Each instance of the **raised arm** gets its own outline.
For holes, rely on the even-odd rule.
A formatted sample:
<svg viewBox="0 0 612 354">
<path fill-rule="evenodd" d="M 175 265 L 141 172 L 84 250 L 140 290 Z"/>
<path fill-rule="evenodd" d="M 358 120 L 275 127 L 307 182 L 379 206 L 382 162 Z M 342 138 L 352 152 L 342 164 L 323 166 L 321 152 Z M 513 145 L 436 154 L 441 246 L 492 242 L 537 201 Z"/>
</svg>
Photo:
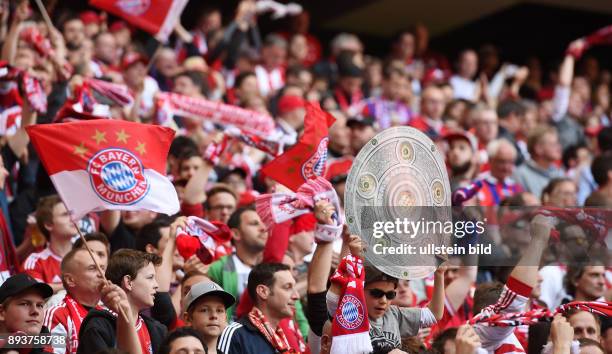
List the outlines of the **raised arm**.
<svg viewBox="0 0 612 354">
<path fill-rule="evenodd" d="M 333 242 L 319 242 L 316 247 L 308 272 L 308 280 L 307 293 L 319 293 L 325 291 L 327 288 L 327 283 L 332 262 L 333 246 Z M 314 213 L 317 223 L 329 225 L 333 223 L 330 216 L 333 212 L 329 211 L 334 209 L 331 203 L 322 200 L 315 204 Z"/>
<path fill-rule="evenodd" d="M 460 266 L 458 272 L 458 277 L 445 287 L 446 298 L 453 311 L 457 310 L 464 302 L 470 290 L 476 279 L 477 273 L 477 266 Z"/>
<path fill-rule="evenodd" d="M 552 218 L 540 215 L 536 215 L 531 221 L 530 230 L 532 238 L 529 246 L 525 251 L 518 263 L 510 274 L 510 277 L 532 288 L 537 284 L 538 270 L 541 260 L 542 255 L 547 246 L 553 224 L 552 223 Z"/>
<path fill-rule="evenodd" d="M 445 265 L 438 267 L 434 274 L 434 289 L 431 301 L 428 305 L 429 310 L 430 310 L 436 319 L 438 321 L 442 319 L 444 312 L 444 295 L 445 291 L 444 282 L 444 274 L 447 268 Z"/>
</svg>

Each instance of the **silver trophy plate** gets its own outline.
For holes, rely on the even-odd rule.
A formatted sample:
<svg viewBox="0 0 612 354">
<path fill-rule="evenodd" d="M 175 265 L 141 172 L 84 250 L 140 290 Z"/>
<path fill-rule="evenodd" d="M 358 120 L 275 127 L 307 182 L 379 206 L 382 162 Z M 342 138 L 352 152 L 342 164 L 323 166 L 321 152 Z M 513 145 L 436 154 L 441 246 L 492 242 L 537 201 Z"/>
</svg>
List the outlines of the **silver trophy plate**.
<svg viewBox="0 0 612 354">
<path fill-rule="evenodd" d="M 447 245 L 451 235 L 438 232 L 421 233 L 416 231 L 411 234 L 391 232 L 380 235 L 380 231 L 375 235 L 375 223 L 403 221 L 427 223 L 427 221 L 452 222 L 450 184 L 443 157 L 431 139 L 417 129 L 402 126 L 387 129 L 378 134 L 363 147 L 354 160 L 347 180 L 344 203 L 347 223 L 352 234 L 360 235 L 367 245 L 365 259 L 381 271 L 398 279 L 419 279 L 431 274 L 444 258 L 428 252 L 419 252 L 419 247 L 431 247 L 431 245 Z M 416 254 L 382 254 L 372 251 L 377 243 L 382 246 L 405 247 L 412 247 Z"/>
</svg>

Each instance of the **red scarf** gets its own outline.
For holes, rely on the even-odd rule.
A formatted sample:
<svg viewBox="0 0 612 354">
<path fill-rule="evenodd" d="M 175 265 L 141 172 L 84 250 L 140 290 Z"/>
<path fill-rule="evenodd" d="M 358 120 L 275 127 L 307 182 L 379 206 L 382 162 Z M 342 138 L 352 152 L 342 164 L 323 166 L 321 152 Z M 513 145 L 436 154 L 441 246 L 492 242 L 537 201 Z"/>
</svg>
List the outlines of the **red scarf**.
<svg viewBox="0 0 612 354">
<path fill-rule="evenodd" d="M 138 320 L 136 324 L 137 333 L 143 354 L 153 354 L 153 350 L 149 332 L 147 327 L 143 319 L 139 316 Z"/>
<path fill-rule="evenodd" d="M 86 308 L 80 304 L 70 295 L 66 293 L 64 300 L 67 309 L 69 313 L 70 318 L 73 324 L 73 328 L 71 330 L 69 341 L 66 350 L 67 353 L 75 353 L 77 352 L 79 337 L 78 339 L 78 334 L 80 330 L 81 325 L 88 312 Z"/>
<path fill-rule="evenodd" d="M 347 99 L 345 94 L 342 89 L 337 88 L 334 92 L 334 96 L 341 110 L 346 111 L 347 111 L 350 106 L 362 100 L 363 96 L 360 92 L 356 92 L 351 95 L 351 98 L 350 103 Z"/>
<path fill-rule="evenodd" d="M 331 282 L 339 285 L 342 290 L 337 308 L 333 317 L 332 328 L 332 334 L 333 338 L 331 350 L 331 354 L 354 354 L 369 353 L 373 350 L 371 345 L 369 333 L 369 323 L 364 291 L 365 271 L 362 260 L 358 257 L 349 254 L 342 259 L 336 271 L 331 278 Z"/>
<path fill-rule="evenodd" d="M 563 313 L 571 309 L 576 309 L 593 313 L 601 316 L 608 317 L 612 316 L 612 303 L 603 301 L 574 301 L 560 306 L 553 311 L 544 308 L 540 308 L 525 312 L 511 313 L 498 313 L 488 316 L 482 313 L 475 316 L 468 322 L 472 325 L 478 323 L 494 327 L 505 327 L 525 325 L 531 325 L 536 323 L 543 319 L 551 319 L 557 314 Z"/>
<path fill-rule="evenodd" d="M 274 331 L 262 312 L 258 308 L 255 307 L 249 312 L 248 317 L 250 321 L 273 347 L 277 351 L 281 353 L 286 353 L 297 354 L 298 352 L 293 349 L 289 347 L 288 341 L 285 335 L 280 326 L 277 327 L 275 331 Z"/>
</svg>

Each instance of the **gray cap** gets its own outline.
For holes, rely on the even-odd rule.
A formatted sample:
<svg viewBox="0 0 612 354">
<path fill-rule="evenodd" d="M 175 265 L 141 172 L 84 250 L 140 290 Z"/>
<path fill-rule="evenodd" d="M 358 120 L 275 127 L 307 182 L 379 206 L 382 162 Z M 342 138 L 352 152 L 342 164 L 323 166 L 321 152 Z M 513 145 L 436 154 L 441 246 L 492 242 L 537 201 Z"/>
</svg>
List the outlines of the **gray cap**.
<svg viewBox="0 0 612 354">
<path fill-rule="evenodd" d="M 195 301 L 204 296 L 218 296 L 222 299 L 227 309 L 235 303 L 235 299 L 233 295 L 225 291 L 222 287 L 215 283 L 211 281 L 205 281 L 196 284 L 192 286 L 190 290 L 185 297 L 183 301 L 185 311 L 187 311 L 189 308 Z"/>
</svg>

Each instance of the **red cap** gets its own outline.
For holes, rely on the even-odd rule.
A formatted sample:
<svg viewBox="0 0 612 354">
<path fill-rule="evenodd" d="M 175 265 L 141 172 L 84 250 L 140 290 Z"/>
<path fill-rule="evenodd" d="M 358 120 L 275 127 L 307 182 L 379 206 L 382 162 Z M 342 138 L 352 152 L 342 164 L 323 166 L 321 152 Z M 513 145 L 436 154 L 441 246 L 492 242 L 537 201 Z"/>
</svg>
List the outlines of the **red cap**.
<svg viewBox="0 0 612 354">
<path fill-rule="evenodd" d="M 458 130 L 454 130 L 456 131 L 451 131 L 445 134 L 443 138 L 448 142 L 449 142 L 456 139 L 462 139 L 468 141 L 473 151 L 477 151 L 478 149 L 477 139 L 470 133 L 466 131 Z"/>
<path fill-rule="evenodd" d="M 98 25 L 101 21 L 100 16 L 95 12 L 91 10 L 81 12 L 79 18 L 80 16 L 81 21 L 86 25 L 94 23 Z"/>
<path fill-rule="evenodd" d="M 430 68 L 424 73 L 422 81 L 423 82 L 423 86 L 425 86 L 431 83 L 436 83 L 438 84 L 447 82 L 450 76 L 449 72 L 438 68 Z"/>
<path fill-rule="evenodd" d="M 335 160 L 329 163 L 325 174 L 325 178 L 331 181 L 340 177 L 347 176 L 350 170 L 353 160 L 349 157 L 343 158 Z"/>
<path fill-rule="evenodd" d="M 304 231 L 314 231 L 316 222 L 316 219 L 313 213 L 308 213 L 295 218 L 293 223 L 290 229 L 289 236 L 294 235 Z"/>
<path fill-rule="evenodd" d="M 112 34 L 113 33 L 117 32 L 123 29 L 127 29 L 130 30 L 130 28 L 126 22 L 124 21 L 119 20 L 114 22 L 110 25 L 109 30 Z"/>
<path fill-rule="evenodd" d="M 126 70 L 127 69 L 134 64 L 138 62 L 144 63 L 145 67 L 148 63 L 148 60 L 139 53 L 135 52 L 130 52 L 125 54 L 121 62 L 121 66 L 122 70 Z"/>
<path fill-rule="evenodd" d="M 601 125 L 597 125 L 595 126 L 590 126 L 584 129 L 585 134 L 590 137 L 596 137 L 603 128 L 603 126 Z"/>
<path fill-rule="evenodd" d="M 299 108 L 303 108 L 305 106 L 305 102 L 303 98 L 299 96 L 293 95 L 286 95 L 281 97 L 278 103 L 278 113 L 283 114 L 287 113 Z"/>
</svg>

